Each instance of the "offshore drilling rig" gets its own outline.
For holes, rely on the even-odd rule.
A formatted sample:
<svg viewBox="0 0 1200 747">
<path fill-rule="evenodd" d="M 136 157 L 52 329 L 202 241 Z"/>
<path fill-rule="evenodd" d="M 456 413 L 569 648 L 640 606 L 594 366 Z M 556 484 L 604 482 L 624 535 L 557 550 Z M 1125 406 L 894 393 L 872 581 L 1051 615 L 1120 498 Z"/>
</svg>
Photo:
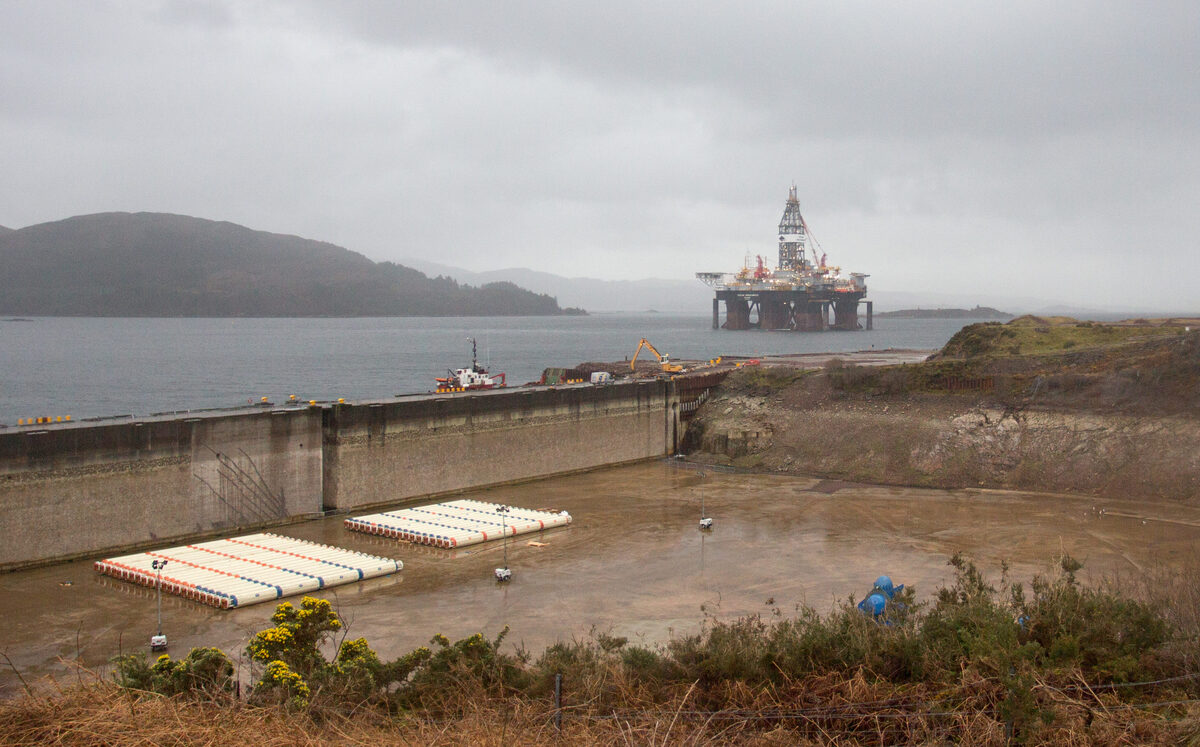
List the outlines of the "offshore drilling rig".
<svg viewBox="0 0 1200 747">
<path fill-rule="evenodd" d="M 717 289 L 713 304 L 712 329 L 748 330 L 752 329 L 801 331 L 854 330 L 863 329 L 858 320 L 859 302 L 866 304 L 866 329 L 872 329 L 873 303 L 864 300 L 867 290 L 864 273 L 850 273 L 848 277 L 841 276 L 841 268 L 827 265 L 825 252 L 817 259 L 819 247 L 813 238 L 812 259 L 806 254 L 811 235 L 800 211 L 797 188 L 792 185 L 779 227 L 779 251 L 777 268 L 773 270 L 767 269 L 761 254 L 752 268 L 749 253 L 741 270 L 736 273 L 696 272 L 697 279 Z M 720 324 L 720 304 L 723 300 L 726 310 L 725 324 Z"/>
</svg>

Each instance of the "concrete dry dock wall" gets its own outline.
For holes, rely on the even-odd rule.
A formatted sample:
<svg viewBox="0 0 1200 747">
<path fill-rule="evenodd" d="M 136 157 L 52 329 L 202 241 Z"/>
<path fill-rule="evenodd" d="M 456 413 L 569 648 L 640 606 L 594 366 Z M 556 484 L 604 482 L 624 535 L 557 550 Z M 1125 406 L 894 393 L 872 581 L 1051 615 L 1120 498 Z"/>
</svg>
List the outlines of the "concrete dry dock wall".
<svg viewBox="0 0 1200 747">
<path fill-rule="evenodd" d="M 568 472 L 669 454 L 675 449 L 678 416 L 670 381 L 647 381 L 607 385 L 462 394 L 361 406 L 337 406 L 327 411 L 325 431 L 325 501 L 328 508 L 347 509 L 398 502 L 405 499 Z"/>
<path fill-rule="evenodd" d="M 267 525 L 321 510 L 321 412 L 315 409 L 214 415 L 186 418 L 152 418 L 136 421 L 15 429 L 0 434 L 0 569 L 157 542 L 188 538 L 227 529 Z"/>
<path fill-rule="evenodd" d="M 207 535 L 276 525 L 327 509 L 350 509 L 672 454 L 679 428 L 679 408 L 671 381 L 648 381 L 599 386 L 514 390 L 408 398 L 377 403 L 219 412 L 200 415 L 0 429 L 0 569 L 194 539 Z"/>
</svg>

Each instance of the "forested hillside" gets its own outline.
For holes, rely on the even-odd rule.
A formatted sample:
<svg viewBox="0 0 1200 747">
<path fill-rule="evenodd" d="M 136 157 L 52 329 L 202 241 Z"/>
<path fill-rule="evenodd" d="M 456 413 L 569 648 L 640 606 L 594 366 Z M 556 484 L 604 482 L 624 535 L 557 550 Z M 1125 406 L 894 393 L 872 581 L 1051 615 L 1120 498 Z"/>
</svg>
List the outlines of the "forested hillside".
<svg viewBox="0 0 1200 747">
<path fill-rule="evenodd" d="M 510 283 L 493 283 L 474 288 L 443 277 L 431 278 L 414 269 L 388 262 L 377 263 L 364 256 L 333 244 L 250 229 L 239 225 L 179 215 L 151 213 L 106 213 L 75 217 L 0 233 L 0 313 L 29 315 L 126 316 L 416 316 L 549 315 L 563 313 L 553 297 L 529 292 Z"/>
</svg>

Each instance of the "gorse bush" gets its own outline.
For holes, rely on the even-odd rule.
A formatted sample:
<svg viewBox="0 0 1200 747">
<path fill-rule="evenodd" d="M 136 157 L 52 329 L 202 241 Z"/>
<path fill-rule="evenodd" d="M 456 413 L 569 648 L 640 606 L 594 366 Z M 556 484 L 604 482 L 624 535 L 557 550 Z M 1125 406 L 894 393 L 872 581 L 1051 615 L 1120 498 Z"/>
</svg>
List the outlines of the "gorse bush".
<svg viewBox="0 0 1200 747">
<path fill-rule="evenodd" d="M 334 664 L 334 669 L 346 693 L 355 695 L 362 699 L 366 699 L 380 687 L 380 683 L 387 679 L 383 664 L 364 638 L 343 641 L 339 648 Z"/>
<path fill-rule="evenodd" d="M 279 603 L 272 617 L 275 626 L 259 632 L 251 640 L 246 650 L 252 661 L 265 665 L 261 677 L 253 689 L 255 699 L 285 702 L 296 708 L 306 707 L 312 699 L 334 702 L 366 700 L 384 695 L 392 684 L 406 682 L 416 669 L 430 660 L 432 653 L 429 648 L 421 647 L 391 662 L 382 662 L 364 638 L 342 640 L 332 661 L 326 659 L 322 649 L 328 645 L 332 636 L 344 628 L 340 618 L 328 601 L 305 596 L 297 607 L 288 602 Z"/>
<path fill-rule="evenodd" d="M 431 639 L 431 644 L 437 647 L 434 651 L 424 648 L 418 649 L 420 656 L 412 661 L 413 667 L 402 677 L 393 677 L 392 682 L 401 682 L 404 686 L 396 691 L 394 698 L 400 705 L 415 706 L 425 704 L 432 697 L 436 702 L 448 690 L 453 690 L 468 683 L 476 690 L 493 695 L 499 695 L 520 690 L 530 686 L 530 676 L 524 666 L 526 662 L 523 654 L 513 655 L 502 653 L 500 647 L 509 630 L 507 626 L 493 639 L 487 639 L 480 632 L 454 643 L 440 633 Z"/>
<path fill-rule="evenodd" d="M 304 679 L 284 662 L 279 660 L 272 660 L 266 666 L 262 677 L 255 688 L 255 696 L 257 701 L 272 700 L 285 702 L 293 708 L 300 709 L 308 705 L 311 691 Z"/>
<path fill-rule="evenodd" d="M 329 666 L 320 651 L 320 646 L 334 633 L 342 628 L 342 623 L 328 601 L 305 596 L 298 609 L 288 601 L 278 605 L 272 617 L 275 627 L 264 630 L 255 635 L 248 645 L 246 651 L 251 660 L 265 664 L 274 661 L 281 661 L 304 678 L 324 670 Z"/>
<path fill-rule="evenodd" d="M 310 684 L 331 684 L 343 675 L 338 666 L 327 661 L 320 649 L 334 632 L 342 629 L 342 623 L 328 601 L 305 596 L 298 608 L 286 601 L 278 605 L 272 617 L 275 627 L 258 632 L 247 645 L 246 652 L 251 661 L 264 665 L 261 676 L 253 690 L 256 701 L 270 701 L 286 703 L 295 708 L 303 708 L 309 704 L 312 691 Z M 354 691 L 356 683 L 361 688 L 361 672 L 356 672 L 358 682 L 339 688 L 345 691 Z"/>
<path fill-rule="evenodd" d="M 199 694 L 213 695 L 232 691 L 234 670 L 231 660 L 217 648 L 202 647 L 194 648 L 183 660 L 173 660 L 166 653 L 158 657 L 153 664 L 148 663 L 145 654 L 130 654 L 114 658 L 114 678 L 123 687 L 168 695 Z"/>
</svg>

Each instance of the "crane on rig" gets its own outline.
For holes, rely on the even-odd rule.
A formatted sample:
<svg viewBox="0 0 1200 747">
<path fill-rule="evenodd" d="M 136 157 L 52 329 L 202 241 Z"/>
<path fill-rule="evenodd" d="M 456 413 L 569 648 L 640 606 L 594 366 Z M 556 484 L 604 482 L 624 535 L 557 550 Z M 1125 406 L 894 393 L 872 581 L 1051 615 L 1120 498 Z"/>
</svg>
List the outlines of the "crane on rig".
<svg viewBox="0 0 1200 747">
<path fill-rule="evenodd" d="M 637 357 L 644 348 L 656 357 L 660 364 L 663 372 L 679 372 L 683 369 L 682 365 L 670 363 L 669 355 L 660 354 L 652 344 L 646 338 L 641 338 L 636 351 L 630 361 L 631 371 L 636 371 L 636 365 Z"/>
</svg>

